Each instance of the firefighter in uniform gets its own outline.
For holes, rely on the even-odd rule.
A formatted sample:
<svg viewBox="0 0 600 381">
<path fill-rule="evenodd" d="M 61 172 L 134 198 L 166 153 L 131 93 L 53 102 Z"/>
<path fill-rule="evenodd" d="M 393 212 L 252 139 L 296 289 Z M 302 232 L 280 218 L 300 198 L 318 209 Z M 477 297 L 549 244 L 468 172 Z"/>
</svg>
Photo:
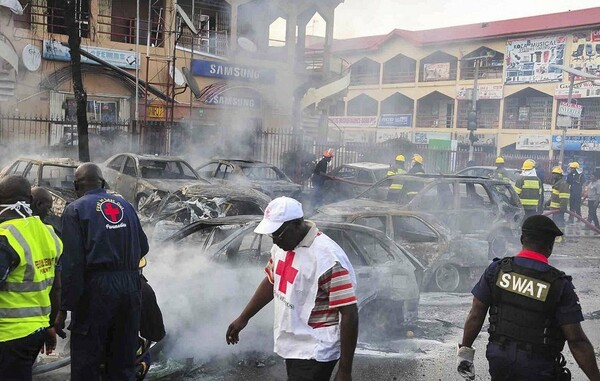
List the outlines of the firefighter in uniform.
<svg viewBox="0 0 600 381">
<path fill-rule="evenodd" d="M 61 310 L 54 323 L 58 333 L 63 331 L 67 311 L 71 311 L 71 381 L 97 381 L 100 377 L 102 362 L 106 365 L 106 380 L 134 380 L 136 368 L 136 351 L 138 347 L 138 332 L 140 328 L 141 300 L 141 281 L 138 268 L 141 259 L 148 251 L 148 242 L 133 206 L 121 197 L 107 193 L 101 170 L 96 164 L 86 163 L 76 169 L 74 187 L 79 198 L 67 206 L 62 217 L 62 231 L 64 242 L 64 254 L 61 260 Z"/>
<path fill-rule="evenodd" d="M 498 156 L 495 160 L 496 168 L 493 173 L 492 178 L 494 178 L 503 181 L 509 182 L 510 180 L 509 176 L 507 174 L 505 167 L 505 161 L 503 157 L 502 156 Z"/>
<path fill-rule="evenodd" d="M 404 155 L 397 155 L 395 159 L 395 163 L 387 172 L 387 176 L 390 176 L 406 174 L 406 171 L 404 167 L 405 163 L 405 159 Z M 394 183 L 393 181 L 388 190 L 388 194 L 387 199 L 391 201 L 397 201 L 400 195 L 403 188 L 403 183 Z"/>
<path fill-rule="evenodd" d="M 334 152 L 333 149 L 328 149 L 324 151 L 323 156 L 316 164 L 311 177 L 312 187 L 313 185 L 312 203 L 314 208 L 318 207 L 322 203 L 324 196 L 324 186 L 326 178 L 326 174 L 328 165 L 331 161 L 334 156 Z"/>
<path fill-rule="evenodd" d="M 530 216 L 537 214 L 539 202 L 543 192 L 543 187 L 534 167 L 534 161 L 528 159 L 523 162 L 521 175 L 520 176 L 515 183 L 514 187 L 516 192 L 520 198 L 525 211 L 525 219 Z"/>
<path fill-rule="evenodd" d="M 552 169 L 552 174 L 554 182 L 550 199 L 548 202 L 549 210 L 558 210 L 559 212 L 552 215 L 555 222 L 560 228 L 565 226 L 564 212 L 567 212 L 570 195 L 570 187 L 564 179 L 564 174 L 562 168 L 557 166 Z M 561 242 L 563 237 L 559 237 L 556 242 Z"/>
<path fill-rule="evenodd" d="M 569 210 L 575 213 L 580 216 L 582 215 L 581 210 L 581 201 L 582 197 L 583 185 L 586 181 L 585 177 L 581 168 L 578 162 L 570 162 L 569 165 L 569 170 L 566 181 L 570 187 Z M 569 223 L 574 223 L 574 217 L 570 214 L 568 219 Z"/>
<path fill-rule="evenodd" d="M 409 171 L 408 174 L 425 174 L 424 168 L 423 165 L 423 158 L 422 156 L 418 154 L 414 154 L 412 160 L 412 166 Z"/>
<path fill-rule="evenodd" d="M 583 314 L 570 277 L 548 264 L 548 258 L 552 253 L 555 237 L 563 234 L 553 221 L 546 216 L 534 215 L 525 220 L 522 227 L 521 242 L 524 248 L 514 257 L 496 259 L 488 267 L 472 291 L 473 297 L 472 307 L 465 322 L 462 343 L 458 345 L 457 356 L 458 372 L 466 379 L 475 379 L 475 372 L 473 362 L 475 351 L 472 346 L 480 331 L 489 309 L 489 340 L 486 353 L 492 381 L 509 380 L 532 380 L 539 381 L 570 380 L 570 373 L 561 352 L 566 341 L 579 366 L 590 380 L 598 381 L 600 378 L 593 347 L 582 329 Z"/>
<path fill-rule="evenodd" d="M 55 281 L 55 265 L 62 251 L 62 243 L 51 226 L 44 224 L 38 216 L 32 217 L 30 205 L 32 201 L 30 184 L 24 177 L 14 175 L 5 177 L 0 183 L 0 379 L 6 381 L 26 381 L 32 379 L 32 367 L 40 351 L 45 345 L 46 353 L 51 354 L 56 345 L 56 333 L 50 322 L 58 310 L 58 287 Z"/>
</svg>

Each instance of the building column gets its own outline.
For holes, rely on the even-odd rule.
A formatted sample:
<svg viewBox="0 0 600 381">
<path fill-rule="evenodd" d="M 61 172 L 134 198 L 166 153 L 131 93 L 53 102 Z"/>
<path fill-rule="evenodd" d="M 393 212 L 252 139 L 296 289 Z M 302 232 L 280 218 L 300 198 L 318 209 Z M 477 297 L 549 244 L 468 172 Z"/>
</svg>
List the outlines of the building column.
<svg viewBox="0 0 600 381">
<path fill-rule="evenodd" d="M 293 67 L 295 61 L 296 53 L 296 31 L 298 24 L 298 14 L 290 12 L 286 20 L 286 41 L 287 57 L 288 63 Z"/>
<path fill-rule="evenodd" d="M 326 22 L 325 42 L 324 46 L 323 67 L 324 75 L 328 75 L 332 70 L 332 48 L 333 42 L 334 20 L 334 9 L 330 9 L 326 15 L 322 15 Z"/>
<path fill-rule="evenodd" d="M 231 4 L 230 25 L 230 34 L 229 49 L 229 53 L 237 51 L 238 27 L 238 11 L 239 5 L 236 3 Z"/>
<path fill-rule="evenodd" d="M 499 156 L 501 152 L 501 148 L 500 137 L 503 133 L 503 125 L 504 111 L 505 99 L 507 99 L 503 96 L 500 102 L 499 113 L 499 119 L 498 134 L 496 151 L 496 155 Z"/>
</svg>

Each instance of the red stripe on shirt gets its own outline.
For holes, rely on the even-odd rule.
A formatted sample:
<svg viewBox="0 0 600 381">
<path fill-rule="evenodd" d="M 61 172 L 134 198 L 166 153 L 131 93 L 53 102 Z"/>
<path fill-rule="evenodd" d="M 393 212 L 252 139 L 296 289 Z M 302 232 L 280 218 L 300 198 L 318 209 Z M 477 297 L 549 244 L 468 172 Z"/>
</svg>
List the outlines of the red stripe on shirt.
<svg viewBox="0 0 600 381">
<path fill-rule="evenodd" d="M 331 307 L 345 304 L 349 304 L 357 301 L 356 296 L 352 296 L 352 297 L 347 298 L 334 301 L 330 302 L 330 305 Z"/>
<path fill-rule="evenodd" d="M 352 284 L 348 283 L 349 284 L 344 284 L 339 286 L 331 287 L 330 288 L 330 293 L 343 290 L 348 289 L 353 287 Z"/>
</svg>

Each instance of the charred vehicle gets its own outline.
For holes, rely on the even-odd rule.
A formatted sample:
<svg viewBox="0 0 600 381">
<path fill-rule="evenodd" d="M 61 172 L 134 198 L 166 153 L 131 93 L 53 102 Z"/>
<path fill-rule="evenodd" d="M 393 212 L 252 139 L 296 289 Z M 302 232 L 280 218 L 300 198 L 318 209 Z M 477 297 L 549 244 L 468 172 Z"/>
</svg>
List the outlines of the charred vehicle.
<svg viewBox="0 0 600 381">
<path fill-rule="evenodd" d="M 272 198 L 283 196 L 295 198 L 300 198 L 301 186 L 295 183 L 279 168 L 271 164 L 258 161 L 246 160 L 229 160 L 221 159 L 219 160 L 213 160 L 197 168 L 196 171 L 203 177 L 214 183 L 219 183 L 236 186 L 244 186 L 252 188 L 266 194 Z"/>
<path fill-rule="evenodd" d="M 19 158 L 2 170 L 0 177 L 11 175 L 19 175 L 27 178 L 33 187 L 41 187 L 47 189 L 53 197 L 53 206 L 51 212 L 46 221 L 57 228 L 60 228 L 60 218 L 67 204 L 76 199 L 74 186 L 75 172 L 80 163 L 68 158 Z"/>
<path fill-rule="evenodd" d="M 471 176 L 488 178 L 492 178 L 493 175 L 497 167 L 491 166 L 471 166 L 473 167 L 468 167 L 461 170 L 456 173 L 457 175 L 466 176 Z M 516 181 L 520 176 L 521 170 L 512 168 L 504 168 L 510 180 L 510 183 L 514 185 Z M 544 196 L 544 200 L 549 200 L 551 195 L 552 189 L 552 185 L 544 183 L 543 186 Z"/>
<path fill-rule="evenodd" d="M 356 198 L 320 207 L 318 213 L 331 216 L 340 215 L 339 220 L 344 220 L 342 216 L 361 212 L 382 213 L 391 210 L 408 210 L 428 213 L 456 230 L 460 234 L 482 238 L 488 240 L 490 256 L 501 256 L 506 254 L 509 243 L 518 239 L 521 220 L 525 214 L 519 198 L 511 185 L 500 180 L 450 175 L 395 175 L 380 181 Z M 401 191 L 389 192 L 391 184 L 401 184 Z"/>
<path fill-rule="evenodd" d="M 361 318 L 361 326 L 368 330 L 361 334 L 383 335 L 416 322 L 418 317 L 419 285 L 423 269 L 420 262 L 378 230 L 353 224 L 316 221 L 317 226 L 343 248 L 354 267 L 358 284 L 357 293 Z M 173 255 L 205 253 L 212 260 L 223 264 L 229 269 L 233 268 L 243 272 L 244 278 L 256 274 L 258 283 L 264 276 L 263 268 L 270 258 L 270 250 L 273 246 L 272 239 L 265 235 L 258 235 L 253 232 L 261 217 L 247 216 L 239 216 L 199 221 L 180 230 L 166 240 L 167 245 L 160 249 L 161 260 L 166 253 L 177 253 Z M 175 250 L 169 249 L 169 245 L 174 246 Z"/>
<path fill-rule="evenodd" d="M 386 177 L 389 165 L 385 164 L 365 162 L 344 164 L 334 169 L 326 175 L 323 195 L 325 203 L 339 201 L 356 197 L 374 184 Z"/>
<path fill-rule="evenodd" d="M 469 290 L 479 278 L 484 269 L 489 265 L 487 241 L 480 239 L 468 237 L 462 237 L 448 226 L 440 222 L 434 217 L 428 214 L 420 212 L 391 210 L 376 212 L 348 212 L 340 208 L 336 214 L 327 215 L 321 214 L 315 216 L 316 219 L 342 220 L 351 223 L 371 227 L 384 233 L 390 238 L 411 252 L 426 268 L 422 285 L 422 290 L 428 290 L 450 292 Z"/>
</svg>

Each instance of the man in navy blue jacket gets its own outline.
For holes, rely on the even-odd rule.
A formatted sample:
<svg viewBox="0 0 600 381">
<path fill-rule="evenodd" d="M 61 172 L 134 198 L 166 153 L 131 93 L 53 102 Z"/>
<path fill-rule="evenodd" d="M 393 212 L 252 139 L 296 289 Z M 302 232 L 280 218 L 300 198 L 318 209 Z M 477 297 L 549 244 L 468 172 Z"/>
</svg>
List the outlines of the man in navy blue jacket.
<svg viewBox="0 0 600 381">
<path fill-rule="evenodd" d="M 140 322 L 141 300 L 141 285 L 138 270 L 139 260 L 149 251 L 148 242 L 134 208 L 123 198 L 107 193 L 101 170 L 96 164 L 87 163 L 80 166 L 75 173 L 75 187 L 78 199 L 67 206 L 62 218 L 62 233 L 64 244 L 64 254 L 61 260 L 62 272 L 61 310 L 54 324 L 61 334 L 66 316 L 66 311 L 71 311 L 71 380 L 99 380 L 101 362 L 106 365 L 105 380 L 135 380 L 135 355 Z"/>
</svg>

